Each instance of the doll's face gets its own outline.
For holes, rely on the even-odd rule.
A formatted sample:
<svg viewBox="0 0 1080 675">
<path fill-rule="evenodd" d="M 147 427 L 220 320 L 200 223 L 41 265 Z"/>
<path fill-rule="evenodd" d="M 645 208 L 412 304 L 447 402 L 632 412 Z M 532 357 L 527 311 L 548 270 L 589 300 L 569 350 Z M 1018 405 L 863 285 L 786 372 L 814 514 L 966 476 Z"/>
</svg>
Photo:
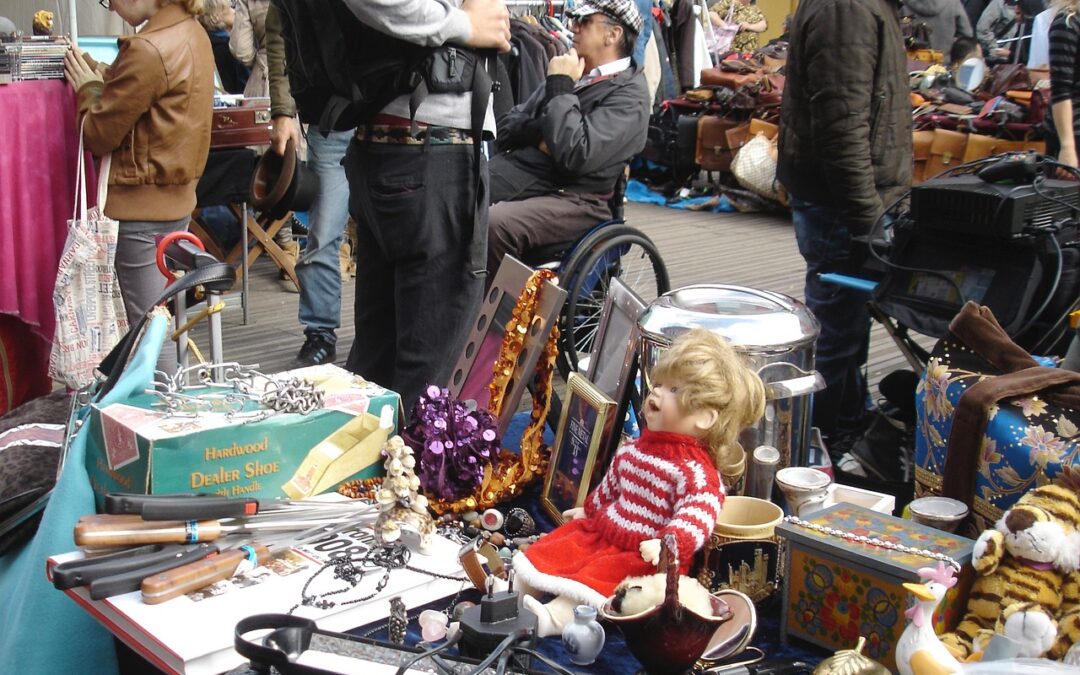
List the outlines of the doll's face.
<svg viewBox="0 0 1080 675">
<path fill-rule="evenodd" d="M 688 413 L 680 407 L 677 397 L 680 382 L 669 383 L 654 382 L 653 387 L 644 403 L 644 415 L 647 427 L 651 430 L 684 434 L 700 438 L 710 426 L 712 416 L 706 411 Z"/>
</svg>

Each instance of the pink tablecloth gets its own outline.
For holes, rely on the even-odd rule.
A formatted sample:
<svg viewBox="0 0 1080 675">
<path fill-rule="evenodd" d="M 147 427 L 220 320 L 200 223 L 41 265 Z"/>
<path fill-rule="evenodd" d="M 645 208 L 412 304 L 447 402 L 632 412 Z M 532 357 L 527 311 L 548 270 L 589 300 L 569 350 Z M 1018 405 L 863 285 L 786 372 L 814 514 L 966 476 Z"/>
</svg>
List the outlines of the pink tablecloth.
<svg viewBox="0 0 1080 675">
<path fill-rule="evenodd" d="M 50 344 L 54 333 L 54 314 L 52 296 L 58 260 L 66 239 L 67 221 L 72 215 L 78 142 L 74 93 L 64 80 L 18 82 L 0 86 L 0 313 L 12 315 L 29 325 L 34 334 Z"/>
</svg>

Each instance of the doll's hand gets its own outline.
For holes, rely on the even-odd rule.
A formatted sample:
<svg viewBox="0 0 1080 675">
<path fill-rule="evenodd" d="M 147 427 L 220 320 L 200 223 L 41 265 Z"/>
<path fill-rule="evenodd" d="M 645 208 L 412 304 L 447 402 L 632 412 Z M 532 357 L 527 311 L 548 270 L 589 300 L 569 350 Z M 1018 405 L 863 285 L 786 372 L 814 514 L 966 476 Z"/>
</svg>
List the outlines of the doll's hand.
<svg viewBox="0 0 1080 675">
<path fill-rule="evenodd" d="M 654 565 L 658 565 L 661 547 L 661 543 L 659 539 L 650 539 L 640 542 L 639 549 L 642 559 L 646 562 Z"/>
<path fill-rule="evenodd" d="M 563 517 L 567 520 L 573 520 L 578 519 L 585 518 L 585 509 L 582 507 L 575 508 L 569 509 L 562 513 Z"/>
</svg>

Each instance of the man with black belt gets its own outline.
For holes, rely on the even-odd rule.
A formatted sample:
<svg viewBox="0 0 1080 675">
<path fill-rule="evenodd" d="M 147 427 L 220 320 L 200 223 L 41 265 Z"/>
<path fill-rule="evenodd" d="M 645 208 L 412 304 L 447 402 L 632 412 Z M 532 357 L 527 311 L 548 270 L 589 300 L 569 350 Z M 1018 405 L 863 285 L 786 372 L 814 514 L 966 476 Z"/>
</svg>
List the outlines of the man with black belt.
<svg viewBox="0 0 1080 675">
<path fill-rule="evenodd" d="M 398 96 L 367 124 L 360 125 L 343 161 L 350 190 L 350 211 L 358 225 L 358 258 L 355 303 L 355 339 L 347 363 L 348 369 L 401 394 L 406 411 L 428 383 L 446 384 L 483 296 L 488 173 L 483 157 L 474 152 L 472 128 L 472 94 L 429 94 L 415 113 L 416 134 L 410 134 L 409 95 Z M 414 0 L 344 0 L 359 21 L 386 34 L 423 46 L 457 44 L 472 48 L 510 50 L 509 14 L 502 0 Z M 495 130 L 489 101 L 485 131 Z"/>
<path fill-rule="evenodd" d="M 630 61 L 643 21 L 633 0 L 583 0 L 568 14 L 574 47 L 566 54 L 551 58 L 545 84 L 499 121 L 497 145 L 506 152 L 491 159 L 491 203 L 487 263 L 489 279 L 506 253 L 520 257 L 523 251 L 543 245 L 574 240 L 596 224 L 611 217 L 608 201 L 627 162 L 645 147 L 649 114 L 649 97 L 643 70 Z"/>
</svg>

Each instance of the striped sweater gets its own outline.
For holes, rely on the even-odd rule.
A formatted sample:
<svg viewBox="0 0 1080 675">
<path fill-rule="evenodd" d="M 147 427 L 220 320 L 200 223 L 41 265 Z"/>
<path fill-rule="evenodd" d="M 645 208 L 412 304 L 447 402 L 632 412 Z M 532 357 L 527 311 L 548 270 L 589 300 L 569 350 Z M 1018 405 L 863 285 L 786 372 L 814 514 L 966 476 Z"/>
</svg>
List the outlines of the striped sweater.
<svg viewBox="0 0 1080 675">
<path fill-rule="evenodd" d="M 636 442 L 619 447 L 603 479 L 585 503 L 586 516 L 596 520 L 605 539 L 627 550 L 635 550 L 641 541 L 662 537 L 670 532 L 674 534 L 678 543 L 679 562 L 685 567 L 695 552 L 704 546 L 712 532 L 724 498 L 723 488 L 718 473 L 704 444 L 690 436 L 645 430 Z"/>
<path fill-rule="evenodd" d="M 1059 13 L 1052 21 L 1049 33 L 1051 96 L 1051 104 L 1071 99 L 1073 106 L 1073 123 L 1074 135 L 1080 137 L 1080 65 L 1077 60 L 1080 40 L 1080 15 L 1069 16 L 1068 13 Z"/>
</svg>

